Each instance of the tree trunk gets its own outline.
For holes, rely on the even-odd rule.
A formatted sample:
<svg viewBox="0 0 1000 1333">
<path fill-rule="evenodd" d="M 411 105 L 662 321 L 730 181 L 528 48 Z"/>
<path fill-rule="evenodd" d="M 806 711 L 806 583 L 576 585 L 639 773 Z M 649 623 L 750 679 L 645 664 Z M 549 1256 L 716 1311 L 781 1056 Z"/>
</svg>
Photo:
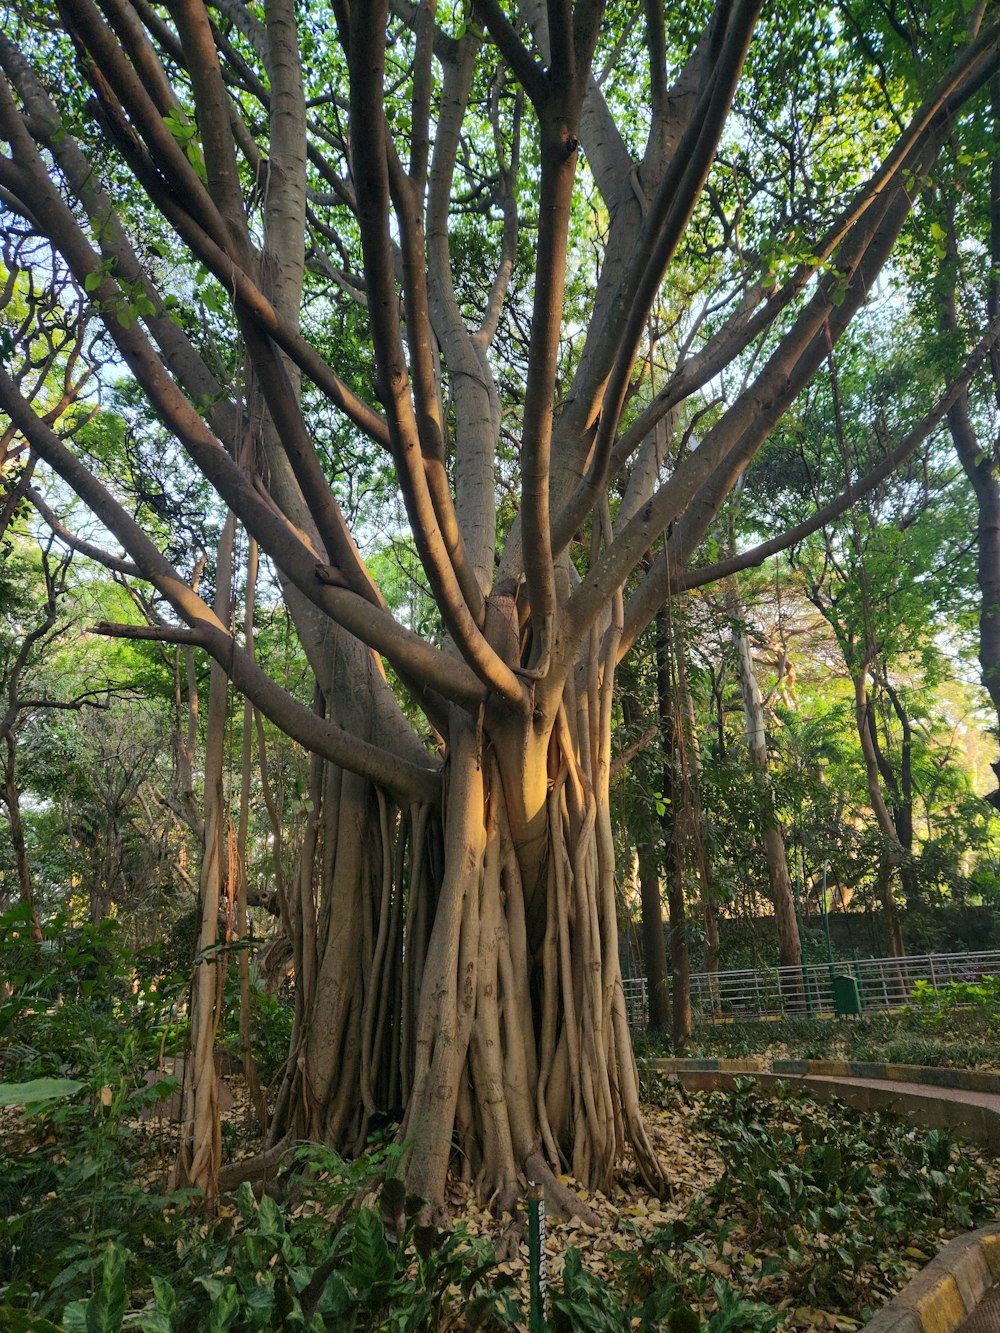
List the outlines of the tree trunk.
<svg viewBox="0 0 1000 1333">
<path fill-rule="evenodd" d="M 253 748 L 253 710 L 250 701 L 244 697 L 243 707 L 239 811 L 236 848 L 236 865 L 232 869 L 236 877 L 235 918 L 235 937 L 245 943 L 248 935 L 247 896 L 248 892 L 247 863 Z M 249 954 L 247 948 L 239 948 L 238 953 L 240 996 L 239 1021 L 239 1040 L 243 1071 L 249 1097 L 262 1133 L 266 1134 L 267 1122 L 266 1101 L 260 1086 L 251 1043 L 251 1019 L 252 999 Z M 244 615 L 244 642 L 249 653 L 254 653 L 254 610 L 258 565 L 257 544 L 251 539 L 248 544 Z"/>
<path fill-rule="evenodd" d="M 224 669 L 214 661 L 211 667 L 206 729 L 204 781 L 204 839 L 199 895 L 199 927 L 191 986 L 189 1052 L 184 1078 L 184 1113 L 179 1151 L 173 1174 L 174 1182 L 202 1190 L 208 1208 L 214 1208 L 218 1196 L 221 1161 L 221 1139 L 215 1047 L 222 1006 L 223 968 L 219 955 L 213 952 L 218 941 L 219 910 L 226 873 L 226 836 L 227 816 L 223 780 L 228 704 L 228 678 Z M 215 613 L 224 625 L 230 621 L 235 518 L 228 512 L 219 544 L 216 571 Z"/>
<path fill-rule="evenodd" d="M 684 784 L 677 781 L 677 757 L 681 739 L 678 732 L 671 667 L 671 627 L 669 609 L 664 608 L 656 616 L 655 646 L 658 713 L 664 757 L 661 782 L 664 810 L 661 820 L 667 888 L 672 989 L 672 1039 L 675 1052 L 681 1054 L 690 1040 L 692 1028 L 688 931 L 684 884 L 687 861 L 684 836 L 687 831 L 681 807 L 687 812 L 687 794 Z"/>
<path fill-rule="evenodd" d="M 670 979 L 667 968 L 666 947 L 661 895 L 661 863 L 656 842 L 645 839 L 637 845 L 641 912 L 641 931 L 644 971 L 647 995 L 647 1025 L 650 1030 L 662 1033 L 670 1032 L 671 1022 Z"/>
<path fill-rule="evenodd" d="M 513 1209 L 520 1174 L 543 1182 L 554 1207 L 577 1208 L 557 1179 L 567 1171 L 589 1188 L 610 1188 L 615 1164 L 629 1143 L 645 1180 L 657 1189 L 663 1181 L 643 1127 L 619 966 L 613 851 L 607 790 L 610 753 L 610 672 L 601 689 L 596 672 L 569 687 L 548 736 L 513 714 L 492 718 L 492 735 L 455 709 L 449 717 L 449 762 L 442 806 L 400 808 L 368 782 L 344 773 L 340 784 L 328 932 L 317 931 L 316 984 L 286 1081 L 281 1124 L 272 1126 L 272 1141 L 309 1134 L 350 1152 L 364 1143 L 371 1114 L 405 1115 L 398 1135 L 405 1148 L 401 1168 L 410 1192 L 440 1203 L 455 1147 L 463 1174 L 498 1205 Z"/>
<path fill-rule="evenodd" d="M 689 829 L 697 877 L 705 940 L 703 968 L 708 977 L 708 985 L 713 1007 L 718 1008 L 719 933 L 718 906 L 713 887 L 712 864 L 707 845 L 705 820 L 701 794 L 701 759 L 696 716 L 688 681 L 683 618 L 675 615 L 674 638 L 677 690 L 681 708 L 681 737 L 682 753 L 685 757 L 685 787 L 689 803 Z"/>
<path fill-rule="evenodd" d="M 977 583 L 980 596 L 979 625 L 979 659 L 982 679 L 1000 723 L 1000 481 L 996 446 L 992 440 L 982 445 L 970 411 L 969 391 L 965 388 L 946 416 L 955 451 L 973 490 L 977 507 Z M 989 132 L 993 147 L 990 157 L 989 203 L 989 242 L 991 265 L 986 285 L 986 318 L 993 322 L 1000 314 L 1000 80 L 995 77 L 990 82 Z M 957 283 L 962 270 L 953 224 L 949 229 L 947 261 L 942 267 L 941 327 L 947 338 L 954 338 L 960 329 Z M 994 341 L 989 355 L 994 403 L 1000 407 L 1000 349 Z M 991 764 L 999 786 L 985 798 L 1000 810 L 1000 758 Z M 954 225 L 954 203 L 942 195 Z"/>
<path fill-rule="evenodd" d="M 893 891 L 893 882 L 895 863 L 891 856 L 883 852 L 879 859 L 876 882 L 877 897 L 882 908 L 889 957 L 905 957 L 905 949 L 898 910 Z"/>
<path fill-rule="evenodd" d="M 743 611 L 736 589 L 732 586 L 727 593 L 726 602 L 732 625 L 732 637 L 737 650 L 737 658 L 744 709 L 749 759 L 758 797 L 771 896 L 774 907 L 781 966 L 791 968 L 801 968 L 801 952 L 793 892 L 788 869 L 783 835 L 778 821 L 771 790 L 763 704 L 756 678 L 748 639 L 743 626 Z M 803 1002 L 801 979 L 789 975 L 783 988 L 787 998 L 795 1007 Z"/>
<path fill-rule="evenodd" d="M 900 843 L 896 827 L 883 795 L 879 779 L 879 752 L 874 731 L 867 685 L 869 665 L 866 661 L 852 673 L 854 687 L 856 723 L 864 759 L 869 796 L 883 841 L 877 877 L 878 893 L 885 915 L 887 939 L 891 956 L 904 956 L 905 950 L 901 928 L 894 900 L 892 885 L 893 869 L 898 866 L 905 853 Z"/>
<path fill-rule="evenodd" d="M 16 750 L 14 734 L 11 730 L 5 737 L 6 758 L 4 768 L 4 781 L 3 800 L 7 808 L 11 839 L 17 870 L 20 901 L 31 911 L 32 933 L 35 942 L 41 942 L 42 934 L 37 914 L 33 884 L 20 809 L 20 795 L 16 780 Z"/>
<path fill-rule="evenodd" d="M 665 1033 L 670 1030 L 670 999 L 661 891 L 661 861 L 654 836 L 643 836 L 637 845 L 641 912 L 641 929 L 643 961 L 647 992 L 647 1022 L 650 1030 Z M 636 724 L 641 716 L 638 702 L 633 696 L 625 695 L 622 700 L 625 722 Z"/>
</svg>

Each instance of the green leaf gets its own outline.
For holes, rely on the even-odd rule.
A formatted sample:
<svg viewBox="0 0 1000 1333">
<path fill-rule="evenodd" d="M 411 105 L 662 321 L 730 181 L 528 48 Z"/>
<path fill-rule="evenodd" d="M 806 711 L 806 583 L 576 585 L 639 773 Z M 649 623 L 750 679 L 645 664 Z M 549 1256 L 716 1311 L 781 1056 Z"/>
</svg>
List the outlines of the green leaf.
<svg viewBox="0 0 1000 1333">
<path fill-rule="evenodd" d="M 170 1283 L 161 1277 L 156 1276 L 152 1277 L 152 1284 L 155 1304 L 157 1311 L 161 1311 L 168 1316 L 176 1312 L 177 1308 L 177 1302 L 174 1290 Z"/>
<path fill-rule="evenodd" d="M 358 1213 L 353 1232 L 352 1257 L 352 1281 L 357 1289 L 369 1288 L 388 1281 L 394 1272 L 393 1258 L 385 1238 L 382 1222 L 377 1213 L 369 1208 L 361 1208 Z"/>
<path fill-rule="evenodd" d="M 88 1301 L 74 1301 L 63 1311 L 63 1329 L 68 1333 L 120 1333 L 127 1305 L 128 1295 L 125 1279 L 127 1251 L 117 1244 L 109 1243 L 104 1254 L 99 1285 Z"/>
<path fill-rule="evenodd" d="M 84 1086 L 79 1080 L 48 1078 L 39 1078 L 23 1083 L 0 1083 L 0 1107 L 21 1106 L 29 1107 L 41 1103 L 71 1097 Z"/>
<path fill-rule="evenodd" d="M 67 1306 L 63 1313 L 62 1328 L 68 1333 L 89 1333 L 87 1315 L 88 1301 L 78 1300 Z"/>
<path fill-rule="evenodd" d="M 100 1284 L 88 1303 L 88 1333 L 119 1333 L 127 1306 L 128 1294 L 125 1279 L 126 1251 L 119 1245 L 110 1242 L 105 1252 Z"/>
<path fill-rule="evenodd" d="M 220 1283 L 221 1290 L 219 1295 L 214 1301 L 208 1321 L 204 1325 L 205 1333 L 224 1333 L 234 1321 L 239 1313 L 239 1296 L 235 1284 L 230 1283 L 224 1286 Z"/>
<path fill-rule="evenodd" d="M 143 1333 L 173 1333 L 173 1322 L 169 1315 L 158 1310 L 154 1310 L 142 1313 L 137 1326 Z"/>
<path fill-rule="evenodd" d="M 700 1333 L 702 1326 L 701 1320 L 689 1304 L 681 1300 L 674 1307 L 670 1313 L 667 1326 L 670 1333 Z"/>
<path fill-rule="evenodd" d="M 61 1333 L 59 1326 L 40 1316 L 27 1313 L 4 1304 L 0 1306 L 0 1328 L 4 1329 L 6 1333 Z"/>
</svg>

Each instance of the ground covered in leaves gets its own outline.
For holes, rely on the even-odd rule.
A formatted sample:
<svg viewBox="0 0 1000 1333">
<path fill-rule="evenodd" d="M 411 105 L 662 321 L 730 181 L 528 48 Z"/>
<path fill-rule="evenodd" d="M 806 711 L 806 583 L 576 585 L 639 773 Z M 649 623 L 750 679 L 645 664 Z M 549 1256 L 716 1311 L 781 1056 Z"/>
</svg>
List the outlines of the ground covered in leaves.
<svg viewBox="0 0 1000 1333">
<path fill-rule="evenodd" d="M 674 1199 L 662 1203 L 627 1185 L 615 1198 L 585 1196 L 600 1216 L 600 1226 L 548 1220 L 549 1279 L 558 1290 L 569 1258 L 606 1287 L 630 1322 L 587 1322 L 586 1300 L 567 1329 L 650 1327 L 642 1309 L 650 1294 L 669 1292 L 673 1310 L 690 1306 L 711 1329 L 854 1329 L 870 1319 L 952 1236 L 997 1218 L 1000 1204 L 1000 1161 L 958 1144 L 941 1131 L 918 1132 L 892 1117 L 859 1113 L 841 1103 L 822 1105 L 784 1092 L 775 1097 L 742 1080 L 735 1091 L 685 1096 L 675 1083 L 646 1084 L 649 1123 L 654 1140 L 675 1187 Z M 526 1284 L 527 1249 L 523 1242 L 515 1259 L 499 1266 Z M 472 1231 L 496 1234 L 496 1222 L 466 1206 Z"/>
<path fill-rule="evenodd" d="M 104 1107 L 104 1130 L 72 1141 L 73 1115 L 14 1122 L 8 1110 L 0 1127 L 4 1173 L 0 1187 L 0 1327 L 14 1331 L 139 1329 L 159 1333 L 233 1329 L 388 1330 L 526 1329 L 529 1325 L 528 1245 L 523 1216 L 496 1218 L 456 1182 L 449 1197 L 454 1219 L 447 1228 L 421 1226 L 419 1201 L 406 1199 L 394 1178 L 398 1147 L 375 1142 L 367 1159 L 347 1165 L 323 1149 L 303 1147 L 260 1200 L 245 1186 L 211 1224 L 189 1210 L 190 1201 L 156 1195 L 153 1174 L 165 1148 L 164 1126 L 130 1117 L 113 1121 Z M 771 1330 L 853 1329 L 864 1323 L 954 1234 L 998 1217 L 1000 1164 L 936 1132 L 918 1133 L 897 1120 L 738 1084 L 735 1090 L 689 1097 L 673 1081 L 651 1078 L 644 1084 L 650 1129 L 675 1189 L 670 1200 L 652 1199 L 628 1173 L 613 1198 L 580 1193 L 599 1220 L 547 1218 L 548 1324 L 552 1333 L 619 1333 L 639 1329 L 686 1333 L 767 1333 Z M 249 1114 L 238 1087 L 228 1136 L 237 1147 Z M 116 1177 L 119 1164 L 144 1162 L 144 1179 Z"/>
</svg>

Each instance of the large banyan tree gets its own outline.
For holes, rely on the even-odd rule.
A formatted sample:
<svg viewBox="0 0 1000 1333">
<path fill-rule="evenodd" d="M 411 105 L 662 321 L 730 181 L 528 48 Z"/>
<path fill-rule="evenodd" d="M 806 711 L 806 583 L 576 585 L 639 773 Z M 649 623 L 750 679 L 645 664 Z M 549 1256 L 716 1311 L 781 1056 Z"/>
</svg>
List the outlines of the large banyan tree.
<svg viewBox="0 0 1000 1333">
<path fill-rule="evenodd" d="M 691 567 L 726 497 L 800 390 L 822 369 L 886 265 L 950 134 L 1000 65 L 996 5 L 955 5 L 927 27 L 928 50 L 896 52 L 890 6 L 761 4 L 760 0 L 438 0 L 28 0 L 4 5 L 0 34 L 0 189 L 8 274 L 29 263 L 90 326 L 79 355 L 145 407 L 157 441 L 169 436 L 267 558 L 317 682 L 313 707 L 269 677 L 218 597 L 211 607 L 53 413 L 25 392 L 11 339 L 4 343 L 0 398 L 34 468 L 55 474 L 99 519 L 118 575 L 146 583 L 157 622 L 141 632 L 202 649 L 260 712 L 315 755 L 311 810 L 300 870 L 280 903 L 295 954 L 297 1021 L 270 1143 L 314 1136 L 347 1151 L 363 1143 L 371 1114 L 402 1107 L 403 1173 L 412 1192 L 441 1200 L 454 1150 L 483 1193 L 505 1202 L 525 1173 L 555 1185 L 560 1172 L 602 1188 L 627 1152 L 652 1187 L 662 1182 L 642 1121 L 620 976 L 609 781 L 615 670 L 669 596 L 711 573 Z M 377 472 L 401 497 L 420 582 L 434 609 L 420 634 L 395 613 L 371 571 L 371 534 L 348 526 L 344 472 Z"/>
</svg>

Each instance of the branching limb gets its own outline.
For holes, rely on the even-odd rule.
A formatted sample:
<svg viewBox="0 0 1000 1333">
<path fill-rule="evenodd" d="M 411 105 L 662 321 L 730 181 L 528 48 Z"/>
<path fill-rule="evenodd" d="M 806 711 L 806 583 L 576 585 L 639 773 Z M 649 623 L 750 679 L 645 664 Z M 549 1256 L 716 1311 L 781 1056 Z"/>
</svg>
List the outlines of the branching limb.
<svg viewBox="0 0 1000 1333">
<path fill-rule="evenodd" d="M 977 345 L 961 373 L 930 410 L 872 470 L 806 519 L 773 538 L 744 552 L 708 566 L 684 569 L 672 562 L 669 572 L 664 554 L 660 554 L 628 605 L 620 655 L 624 656 L 668 595 L 713 583 L 744 569 L 758 567 L 774 555 L 799 543 L 844 513 L 893 473 L 938 426 L 967 391 L 969 385 L 1000 338 L 1000 322 L 998 318 Z"/>
<path fill-rule="evenodd" d="M 518 708 L 524 707 L 524 692 L 514 673 L 487 644 L 466 599 L 441 528 L 425 470 L 424 442 L 434 431 L 433 415 L 418 423 L 410 390 L 398 314 L 391 236 L 388 224 L 390 151 L 383 107 L 385 47 L 385 6 L 374 3 L 353 14 L 347 37 L 352 68 L 358 72 L 351 84 L 351 115 L 355 126 L 354 159 L 359 221 L 364 245 L 364 262 L 373 340 L 377 356 L 380 394 L 386 407 L 397 468 L 412 529 L 420 556 L 445 623 L 464 659 L 485 684 Z M 424 415 L 432 412 L 426 368 L 417 368 L 418 408 Z M 408 329 L 409 338 L 419 346 L 428 334 L 425 311 L 414 307 L 407 315 L 424 322 Z M 412 235 L 409 240 L 412 284 L 414 259 Z M 435 494 L 441 505 L 446 501 L 440 490 Z"/>
</svg>

